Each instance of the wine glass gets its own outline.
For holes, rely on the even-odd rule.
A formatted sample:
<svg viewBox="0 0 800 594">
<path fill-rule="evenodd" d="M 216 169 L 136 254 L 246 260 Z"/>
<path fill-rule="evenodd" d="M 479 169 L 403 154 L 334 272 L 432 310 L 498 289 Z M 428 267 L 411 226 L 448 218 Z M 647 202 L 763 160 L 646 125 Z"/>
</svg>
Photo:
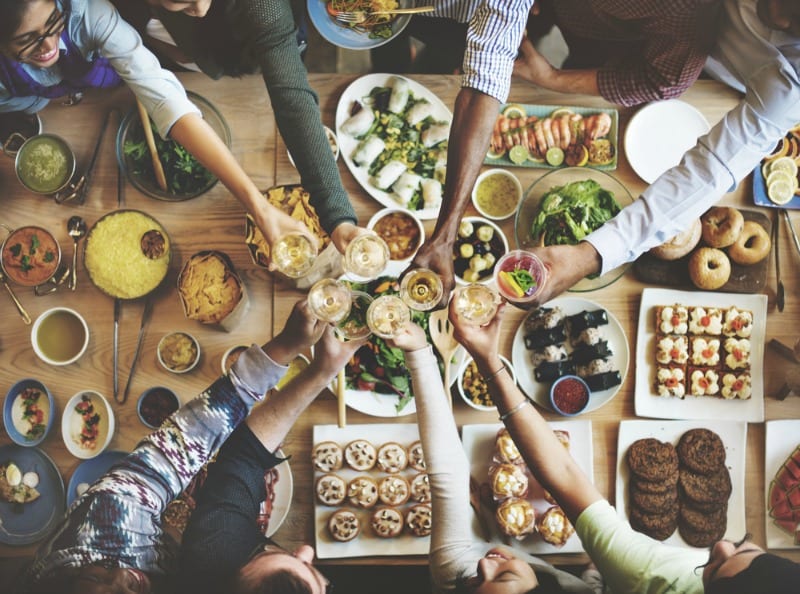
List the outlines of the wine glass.
<svg viewBox="0 0 800 594">
<path fill-rule="evenodd" d="M 398 297 L 394 295 L 383 295 L 376 298 L 370 305 L 367 311 L 367 323 L 370 329 L 374 334 L 383 338 L 392 338 L 396 336 L 405 324 L 409 321 L 411 316 L 409 307 Z"/>
<path fill-rule="evenodd" d="M 351 291 L 348 285 L 342 281 L 326 278 L 315 283 L 309 291 L 307 300 L 312 313 L 320 320 L 333 324 L 337 324 L 345 319 L 350 312 L 352 301 Z"/>
<path fill-rule="evenodd" d="M 377 278 L 385 269 L 390 257 L 389 249 L 385 241 L 374 232 L 368 232 L 357 237 L 349 243 L 345 251 L 343 266 L 346 272 L 365 279 L 370 280 Z"/>
<path fill-rule="evenodd" d="M 494 290 L 486 285 L 479 283 L 472 283 L 458 289 L 453 296 L 455 310 L 458 316 L 465 321 L 475 325 L 481 326 L 489 322 L 494 316 L 500 302 L 499 294 Z"/>
<path fill-rule="evenodd" d="M 345 340 L 352 340 L 366 337 L 370 335 L 371 331 L 367 322 L 366 316 L 369 307 L 374 299 L 368 294 L 364 292 L 351 290 L 351 306 L 348 314 L 336 327 L 336 332 L 339 337 Z"/>
<path fill-rule="evenodd" d="M 411 308 L 420 311 L 427 311 L 434 308 L 439 302 L 443 294 L 443 284 L 441 278 L 433 271 L 427 268 L 415 268 L 403 277 L 400 288 L 400 295 L 402 300 Z"/>
<path fill-rule="evenodd" d="M 314 244 L 307 235 L 297 232 L 284 234 L 272 247 L 272 260 L 280 272 L 291 278 L 298 278 L 307 274 L 311 268 L 317 255 L 317 250 Z"/>
</svg>

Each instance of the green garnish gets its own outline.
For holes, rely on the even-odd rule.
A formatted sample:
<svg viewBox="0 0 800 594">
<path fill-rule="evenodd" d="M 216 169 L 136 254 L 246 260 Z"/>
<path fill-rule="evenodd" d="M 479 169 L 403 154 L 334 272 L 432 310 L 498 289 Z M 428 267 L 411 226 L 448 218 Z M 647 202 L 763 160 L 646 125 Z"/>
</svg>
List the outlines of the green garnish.
<svg viewBox="0 0 800 594">
<path fill-rule="evenodd" d="M 514 270 L 507 273 L 512 276 L 524 293 L 527 293 L 531 288 L 536 286 L 537 282 L 527 270 Z"/>
</svg>

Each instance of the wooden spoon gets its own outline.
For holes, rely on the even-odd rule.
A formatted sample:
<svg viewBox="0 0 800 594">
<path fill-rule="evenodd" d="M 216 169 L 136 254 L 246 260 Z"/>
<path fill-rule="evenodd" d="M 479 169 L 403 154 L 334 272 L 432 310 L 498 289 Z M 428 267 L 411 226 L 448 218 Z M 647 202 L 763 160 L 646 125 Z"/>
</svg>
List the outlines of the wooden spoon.
<svg viewBox="0 0 800 594">
<path fill-rule="evenodd" d="M 146 141 L 150 152 L 155 175 L 157 183 L 162 191 L 167 191 L 167 184 L 162 164 L 158 155 L 153 134 L 151 129 L 149 117 L 145 108 L 137 97 L 136 101 L 145 136 Z"/>
<path fill-rule="evenodd" d="M 432 312 L 429 317 L 429 330 L 432 341 L 444 361 L 444 384 L 446 392 L 450 395 L 450 377 L 451 361 L 456 351 L 460 345 L 455 339 L 453 335 L 454 330 L 448 318 L 448 309 L 440 309 Z M 450 402 L 452 409 L 452 396 Z"/>
</svg>

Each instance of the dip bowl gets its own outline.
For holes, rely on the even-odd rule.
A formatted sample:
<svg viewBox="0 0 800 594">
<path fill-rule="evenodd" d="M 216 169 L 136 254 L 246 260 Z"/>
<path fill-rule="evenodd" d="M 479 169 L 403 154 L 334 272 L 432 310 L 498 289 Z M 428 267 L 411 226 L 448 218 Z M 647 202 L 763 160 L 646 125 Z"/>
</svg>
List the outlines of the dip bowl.
<svg viewBox="0 0 800 594">
<path fill-rule="evenodd" d="M 67 403 L 62 414 L 62 438 L 69 452 L 76 457 L 82 459 L 88 459 L 93 458 L 103 452 L 108 446 L 115 432 L 115 419 L 113 411 L 106 398 L 98 392 L 90 390 L 85 390 L 75 394 Z"/>
<path fill-rule="evenodd" d="M 17 150 L 15 158 L 15 170 L 18 179 L 23 186 L 30 191 L 41 195 L 55 195 L 68 186 L 76 170 L 76 158 L 74 152 L 63 138 L 53 134 L 38 134 L 27 139 Z"/>
<path fill-rule="evenodd" d="M 404 209 L 398 208 L 386 208 L 377 212 L 368 222 L 367 227 L 377 233 L 386 243 L 389 248 L 391 260 L 409 263 L 425 240 L 425 230 L 421 221 Z"/>
<path fill-rule="evenodd" d="M 34 322 L 31 333 L 31 340 L 34 351 L 41 360 L 51 365 L 60 366 L 71 364 L 79 359 L 87 349 L 90 335 L 88 326 L 84 318 L 75 310 L 64 307 L 56 307 L 43 312 Z"/>
<path fill-rule="evenodd" d="M 576 375 L 564 375 L 556 380 L 552 385 L 550 391 L 550 403 L 553 409 L 558 413 L 565 416 L 576 416 L 583 412 L 589 404 L 591 393 L 589 388 L 585 381 L 580 377 Z"/>
<path fill-rule="evenodd" d="M 0 248 L 0 264 L 6 277 L 14 283 L 24 286 L 35 286 L 46 282 L 53 277 L 61 262 L 61 251 L 60 246 L 53 235 L 44 228 L 32 225 L 12 229 L 3 224 L 2 226 L 8 233 Z"/>
<path fill-rule="evenodd" d="M 162 337 L 158 344 L 157 351 L 158 362 L 167 370 L 173 373 L 180 374 L 189 372 L 196 367 L 200 359 L 200 346 L 198 340 L 190 334 L 182 331 L 178 331 L 169 333 Z"/>
<path fill-rule="evenodd" d="M 457 386 L 460 395 L 466 404 L 477 410 L 485 412 L 496 412 L 497 408 L 488 394 L 488 386 L 486 381 L 477 370 L 477 367 L 472 358 L 468 356 L 465 360 L 459 372 Z M 516 373 L 511 363 L 508 359 L 501 355 L 499 357 L 507 370 L 513 382 L 516 383 Z"/>
<path fill-rule="evenodd" d="M 158 429 L 167 417 L 176 411 L 180 406 L 180 401 L 175 393 L 166 387 L 158 386 L 147 389 L 142 393 L 137 402 L 137 413 L 140 420 L 144 425 L 152 429 Z"/>
<path fill-rule="evenodd" d="M 503 169 L 491 169 L 484 172 L 477 178 L 472 191 L 472 202 L 477 211 L 486 218 L 494 220 L 504 220 L 515 214 L 522 199 L 523 189 L 519 179 L 510 171 Z"/>
<path fill-rule="evenodd" d="M 44 384 L 37 380 L 28 378 L 18 381 L 8 391 L 5 400 L 3 411 L 3 422 L 9 437 L 16 443 L 25 447 L 31 447 L 39 445 L 48 435 L 52 427 L 56 409 L 54 398 Z"/>
</svg>

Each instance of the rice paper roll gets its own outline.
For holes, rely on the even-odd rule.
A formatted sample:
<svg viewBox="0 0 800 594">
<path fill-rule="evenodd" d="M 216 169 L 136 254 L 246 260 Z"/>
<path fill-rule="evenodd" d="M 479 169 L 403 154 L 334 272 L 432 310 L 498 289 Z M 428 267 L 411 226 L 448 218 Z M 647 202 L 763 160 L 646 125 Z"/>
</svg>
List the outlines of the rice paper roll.
<svg viewBox="0 0 800 594">
<path fill-rule="evenodd" d="M 427 100 L 423 99 L 415 104 L 407 111 L 406 120 L 410 126 L 414 126 L 433 114 L 433 107 Z"/>
<path fill-rule="evenodd" d="M 353 153 L 352 158 L 353 162 L 358 166 L 363 167 L 367 167 L 385 150 L 385 143 L 382 139 L 375 135 L 371 135 L 359 143 Z"/>
<path fill-rule="evenodd" d="M 441 205 L 442 197 L 442 185 L 437 179 L 423 179 L 421 183 L 422 196 L 424 205 L 424 208 L 437 208 Z"/>
<path fill-rule="evenodd" d="M 419 189 L 422 177 L 410 171 L 406 171 L 399 176 L 399 177 L 392 187 L 397 199 L 400 204 L 405 205 L 410 201 L 415 192 Z"/>
<path fill-rule="evenodd" d="M 388 190 L 408 168 L 404 162 L 398 160 L 392 160 L 387 163 L 380 169 L 376 173 L 373 179 L 373 184 L 380 189 L 389 191 Z"/>
<path fill-rule="evenodd" d="M 450 124 L 433 124 L 422 132 L 421 137 L 422 142 L 425 147 L 428 148 L 432 147 L 448 139 L 450 128 Z"/>
<path fill-rule="evenodd" d="M 392 91 L 388 103 L 388 110 L 399 115 L 405 109 L 408 102 L 410 92 L 410 88 L 407 80 L 400 77 L 393 77 Z"/>
<path fill-rule="evenodd" d="M 354 137 L 359 138 L 365 135 L 370 129 L 375 119 L 374 113 L 371 108 L 362 105 L 360 110 L 343 122 L 341 126 L 342 131 Z"/>
</svg>

